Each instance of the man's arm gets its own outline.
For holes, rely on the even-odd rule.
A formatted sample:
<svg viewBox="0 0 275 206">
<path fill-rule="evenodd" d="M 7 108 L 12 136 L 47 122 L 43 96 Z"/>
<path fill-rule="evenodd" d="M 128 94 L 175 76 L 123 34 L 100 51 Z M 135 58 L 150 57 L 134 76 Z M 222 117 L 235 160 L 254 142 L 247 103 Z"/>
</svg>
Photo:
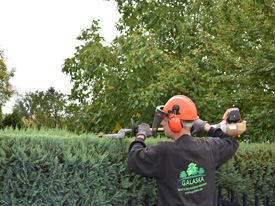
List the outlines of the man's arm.
<svg viewBox="0 0 275 206">
<path fill-rule="evenodd" d="M 223 132 L 221 129 L 217 128 L 217 129 L 210 126 L 207 122 L 204 128 L 204 129 L 208 134 L 209 136 L 213 137 L 217 137 L 221 140 L 213 140 L 218 144 L 219 148 L 219 164 L 223 164 L 229 160 L 235 153 L 237 150 L 239 146 L 238 142 L 231 136 Z"/>
<path fill-rule="evenodd" d="M 128 152 L 128 157 L 127 161 L 129 169 L 134 172 L 145 176 L 154 176 L 154 170 L 155 172 L 154 164 L 153 162 L 151 152 L 152 154 L 152 148 L 146 148 L 146 146 L 144 142 L 144 138 L 136 138 L 130 145 Z"/>
<path fill-rule="evenodd" d="M 144 142 L 147 136 L 151 136 L 151 132 L 148 124 L 142 124 L 138 126 L 138 132 L 136 136 L 136 138 L 130 145 L 128 151 L 128 157 L 127 161 L 129 169 L 139 174 L 147 176 L 154 176 L 154 166 L 152 158 L 152 155 L 154 152 L 152 147 L 148 148 L 146 148 L 146 146 Z"/>
</svg>

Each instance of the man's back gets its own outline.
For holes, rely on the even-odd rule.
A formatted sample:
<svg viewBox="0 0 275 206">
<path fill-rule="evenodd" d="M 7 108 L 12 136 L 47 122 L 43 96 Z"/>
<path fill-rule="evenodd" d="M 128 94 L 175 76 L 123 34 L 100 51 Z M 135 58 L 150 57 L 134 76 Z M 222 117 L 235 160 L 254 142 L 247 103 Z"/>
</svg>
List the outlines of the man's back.
<svg viewBox="0 0 275 206">
<path fill-rule="evenodd" d="M 196 206 L 212 206 L 216 205 L 215 175 L 215 171 L 218 165 L 224 163 L 232 157 L 238 147 L 238 143 L 230 136 L 219 130 L 216 130 L 212 128 L 210 132 L 211 136 L 216 136 L 221 138 L 195 138 L 185 134 L 174 142 L 161 142 L 148 148 L 144 148 L 143 144 L 134 144 L 129 154 L 128 164 L 131 170 L 143 175 L 156 177 L 158 189 L 158 199 L 159 206 L 179 205 Z"/>
</svg>

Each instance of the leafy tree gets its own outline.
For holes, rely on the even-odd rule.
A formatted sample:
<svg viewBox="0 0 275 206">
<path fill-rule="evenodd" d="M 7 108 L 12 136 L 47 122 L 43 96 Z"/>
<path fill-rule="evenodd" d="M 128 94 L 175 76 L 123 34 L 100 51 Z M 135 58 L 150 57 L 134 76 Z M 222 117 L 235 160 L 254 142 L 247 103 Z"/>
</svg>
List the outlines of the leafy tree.
<svg viewBox="0 0 275 206">
<path fill-rule="evenodd" d="M 12 95 L 16 93 L 16 92 L 10 83 L 10 80 L 14 75 L 15 70 L 13 69 L 10 71 L 9 72 L 5 63 L 5 58 L 4 51 L 2 50 L 0 50 L 0 121 L 3 117 L 2 116 L 2 108 L 5 103 L 12 97 Z"/>
<path fill-rule="evenodd" d="M 78 55 L 70 59 L 67 59 L 62 70 L 69 74 L 75 83 L 69 99 L 78 100 L 81 105 L 84 100 L 88 101 L 89 106 L 86 110 L 85 114 L 86 128 L 91 131 L 113 131 L 117 123 L 123 126 L 130 126 L 130 117 L 138 118 L 147 112 L 152 118 L 155 102 L 146 97 L 147 101 L 142 97 L 152 94 L 144 88 L 151 84 L 156 77 L 151 74 L 154 70 L 155 76 L 159 75 L 158 70 L 162 70 L 162 64 L 165 64 L 164 54 L 160 51 L 155 50 L 148 54 L 148 51 L 152 50 L 154 46 L 152 43 L 146 41 L 147 36 L 135 36 L 127 40 L 126 35 L 117 40 L 116 46 L 112 47 L 103 46 L 100 42 L 104 40 L 96 33 L 100 28 L 96 25 L 99 23 L 95 22 L 91 29 L 84 30 L 78 39 L 83 41 L 90 40 L 84 45 L 77 48 Z M 143 58 L 147 58 L 146 62 L 137 59 L 136 63 L 132 58 L 136 56 Z M 161 94 L 156 93 L 159 97 Z M 127 58 L 130 54 L 131 58 Z M 119 46 L 125 43 L 123 46 Z"/>
<path fill-rule="evenodd" d="M 24 117 L 27 119 L 32 118 L 32 117 L 34 113 L 34 100 L 35 94 L 32 92 L 28 92 L 30 93 L 25 93 L 25 94 L 22 98 L 18 98 L 13 106 L 14 109 L 17 109 L 20 114 L 21 118 Z"/>
<path fill-rule="evenodd" d="M 85 106 L 81 106 L 76 103 L 70 102 L 65 108 L 65 113 L 64 124 L 66 127 L 66 129 L 72 132 L 79 134 L 83 132 L 85 132 L 85 130 L 83 127 L 83 123 L 89 124 L 87 122 L 83 120 L 83 118 Z"/>
<path fill-rule="evenodd" d="M 1 130 L 4 126 L 3 125 L 3 121 L 2 123 L 3 119 L 2 108 L 0 105 L 0 128 Z"/>
<path fill-rule="evenodd" d="M 204 0 L 200 1 L 173 1 L 169 0 L 153 1 L 127 0 L 115 0 L 118 4 L 118 11 L 123 15 L 117 25 L 120 34 L 109 46 L 105 46 L 104 39 L 98 34 L 99 28 L 98 21 L 94 21 L 90 29 L 83 30 L 78 39 L 83 42 L 76 50 L 75 56 L 66 60 L 62 71 L 71 76 L 71 80 L 74 84 L 70 98 L 81 102 L 85 100 L 90 106 L 85 108 L 86 129 L 90 131 L 100 131 L 111 132 L 119 125 L 123 127 L 130 127 L 130 118 L 145 122 L 152 122 L 154 110 L 156 105 L 164 104 L 170 97 L 176 94 L 182 94 L 191 98 L 196 104 L 200 117 L 210 122 L 215 122 L 220 119 L 228 107 L 239 107 L 243 118 L 248 120 L 248 132 L 252 141 L 273 141 L 275 134 L 274 108 L 275 90 L 274 84 L 275 76 L 275 41 L 275 32 L 274 27 L 275 15 L 274 6 L 271 0 L 263 1 L 239 0 L 223 1 Z"/>
<path fill-rule="evenodd" d="M 64 128 L 64 119 L 66 99 L 65 95 L 56 91 L 52 86 L 46 92 L 40 91 L 26 93 L 22 98 L 16 100 L 14 107 L 18 112 L 20 114 L 20 118 L 22 118 L 31 122 L 35 123 L 39 128 L 43 126 L 43 127 L 48 128 Z"/>
<path fill-rule="evenodd" d="M 35 94 L 31 92 L 28 93 L 24 93 L 26 94 L 21 98 L 18 98 L 13 106 L 13 109 L 17 110 L 20 115 L 20 116 L 25 128 L 36 127 L 36 120 L 34 116 L 34 102 L 33 104 Z"/>
<path fill-rule="evenodd" d="M 17 129 L 21 129 L 24 125 L 22 121 L 19 113 L 18 110 L 14 109 L 13 108 L 13 112 L 11 114 L 7 114 L 3 120 L 3 124 L 2 122 L 4 128 L 7 127 L 12 127 L 14 129 L 19 128 Z"/>
<path fill-rule="evenodd" d="M 43 127 L 50 128 L 63 128 L 63 120 L 65 103 L 66 103 L 65 95 L 56 91 L 53 87 L 51 87 L 45 92 L 41 91 L 41 92 L 36 91 L 32 96 L 32 101 L 34 114 L 36 121 L 38 127 L 45 126 Z"/>
</svg>

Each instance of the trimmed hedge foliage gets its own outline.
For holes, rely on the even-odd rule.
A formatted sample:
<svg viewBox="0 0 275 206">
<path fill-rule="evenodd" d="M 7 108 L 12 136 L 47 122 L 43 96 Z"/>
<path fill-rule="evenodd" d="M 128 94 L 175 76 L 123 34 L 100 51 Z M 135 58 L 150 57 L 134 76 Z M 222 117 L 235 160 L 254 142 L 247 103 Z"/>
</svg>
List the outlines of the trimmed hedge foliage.
<svg viewBox="0 0 275 206">
<path fill-rule="evenodd" d="M 94 136 L 68 137 L 29 137 L 31 136 L 13 137 L 1 136 L 0 143 L 0 205 L 96 205 L 100 206 L 113 205 L 125 205 L 129 199 L 133 199 L 135 205 L 138 202 L 142 202 L 145 194 L 156 197 L 155 184 L 154 180 L 139 176 L 132 173 L 127 169 L 126 160 L 129 140 L 103 139 Z"/>
<path fill-rule="evenodd" d="M 93 135 L 71 136 L 66 135 L 58 137 L 52 136 L 15 135 L 0 135 L 0 205 L 94 205 L 98 206 L 115 205 L 115 206 L 126 205 L 129 199 L 133 200 L 133 205 L 143 205 L 145 194 L 150 195 L 150 205 L 157 202 L 157 194 L 156 183 L 153 178 L 142 177 L 131 172 L 127 168 L 127 150 L 132 138 L 124 139 L 103 139 Z M 274 175 L 275 165 L 274 158 L 275 154 L 274 145 L 266 144 L 241 144 L 237 154 L 226 164 L 220 167 L 217 172 L 217 184 L 221 184 L 226 188 L 231 188 L 240 194 L 245 191 L 253 203 L 255 194 L 259 195 L 262 201 L 265 195 L 271 195 L 271 205 L 274 205 Z M 149 146 L 163 139 L 148 138 L 145 143 Z M 223 191 L 227 194 L 227 190 Z"/>
<path fill-rule="evenodd" d="M 266 195 L 270 195 L 271 199 L 270 205 L 275 205 L 275 187 L 274 189 L 275 181 L 275 145 L 265 144 L 248 144 L 242 143 L 237 152 L 230 161 L 223 165 L 217 170 L 216 175 L 216 184 L 221 185 L 225 188 L 227 188 L 227 191 L 224 191 L 223 198 L 226 194 L 229 198 L 230 188 L 235 190 L 235 196 L 241 206 L 242 203 L 242 197 L 243 193 L 247 193 L 248 205 L 254 205 L 255 195 L 259 195 L 259 205 L 265 205 Z"/>
</svg>

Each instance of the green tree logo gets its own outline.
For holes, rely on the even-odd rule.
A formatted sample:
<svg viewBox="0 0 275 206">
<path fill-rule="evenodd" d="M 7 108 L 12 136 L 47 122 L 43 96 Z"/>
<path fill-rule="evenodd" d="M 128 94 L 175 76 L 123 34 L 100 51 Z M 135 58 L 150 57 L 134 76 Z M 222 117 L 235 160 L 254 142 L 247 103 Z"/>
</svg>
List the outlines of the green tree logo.
<svg viewBox="0 0 275 206">
<path fill-rule="evenodd" d="M 188 166 L 188 167 L 187 171 L 181 171 L 180 176 L 181 179 L 179 181 L 190 179 L 198 177 L 201 177 L 206 176 L 205 173 L 205 172 L 204 168 L 199 168 L 198 169 L 197 164 L 193 163 L 190 163 Z"/>
<path fill-rule="evenodd" d="M 198 174 L 199 170 L 198 172 L 198 168 L 195 163 L 190 163 L 187 170 L 188 176 L 194 175 Z"/>
<path fill-rule="evenodd" d="M 185 178 L 187 177 L 187 173 L 184 171 L 183 170 L 180 174 L 180 178 L 184 179 Z"/>
<path fill-rule="evenodd" d="M 203 175 L 205 172 L 203 168 L 200 168 L 199 171 L 199 175 Z"/>
</svg>

